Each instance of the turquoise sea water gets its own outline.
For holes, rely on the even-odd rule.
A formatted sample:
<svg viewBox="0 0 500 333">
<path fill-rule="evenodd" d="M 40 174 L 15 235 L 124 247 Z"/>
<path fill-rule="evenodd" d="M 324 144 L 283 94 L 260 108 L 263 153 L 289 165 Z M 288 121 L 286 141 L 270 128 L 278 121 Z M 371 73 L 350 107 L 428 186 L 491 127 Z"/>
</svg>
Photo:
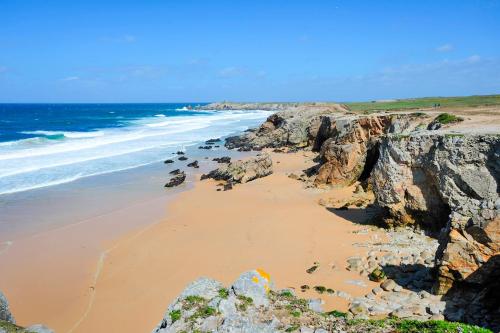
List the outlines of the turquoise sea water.
<svg viewBox="0 0 500 333">
<path fill-rule="evenodd" d="M 270 114 L 266 111 L 194 111 L 189 109 L 187 104 L 0 104 L 0 194 L 17 192 L 69 182 L 80 178 L 134 168 L 160 161 L 174 151 L 198 144 L 208 139 L 225 136 L 242 131 L 258 124 Z"/>
</svg>

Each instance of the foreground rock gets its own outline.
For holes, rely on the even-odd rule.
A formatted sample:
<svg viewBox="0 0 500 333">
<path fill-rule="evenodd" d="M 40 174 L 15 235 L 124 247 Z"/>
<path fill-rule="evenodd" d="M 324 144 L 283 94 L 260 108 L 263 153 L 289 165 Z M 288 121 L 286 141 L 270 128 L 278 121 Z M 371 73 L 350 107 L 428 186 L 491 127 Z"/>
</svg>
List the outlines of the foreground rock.
<svg viewBox="0 0 500 333">
<path fill-rule="evenodd" d="M 387 137 L 381 142 L 380 157 L 372 173 L 372 184 L 378 205 L 386 209 L 385 221 L 390 225 L 418 224 L 426 229 L 440 231 L 440 248 L 436 255 L 438 270 L 438 276 L 434 291 L 440 294 L 460 294 L 455 299 L 465 301 L 461 305 L 463 314 L 458 319 L 481 323 L 489 322 L 495 318 L 500 318 L 499 281 L 495 276 L 500 276 L 500 137 L 487 135 L 469 135 L 425 134 L 406 137 Z"/>
<path fill-rule="evenodd" d="M 321 302 L 317 300 L 308 300 L 297 298 L 291 290 L 274 290 L 270 276 L 264 270 L 258 269 L 243 273 L 229 288 L 225 288 L 220 282 L 206 278 L 201 278 L 189 285 L 168 308 L 163 318 L 152 333 L 191 332 L 242 332 L 246 333 L 275 332 L 311 332 L 316 333 L 339 332 L 394 332 L 411 327 L 412 331 L 421 331 L 425 327 L 431 331 L 438 327 L 445 327 L 450 332 L 488 332 L 490 331 L 455 323 L 408 321 L 402 322 L 396 319 L 385 321 L 374 322 L 361 320 L 351 321 L 346 319 L 347 315 L 337 311 L 322 313 Z"/>
<path fill-rule="evenodd" d="M 5 321 L 11 323 L 15 323 L 14 317 L 13 316 L 10 311 L 8 302 L 6 298 L 2 292 L 0 290 L 0 320 Z"/>
<path fill-rule="evenodd" d="M 263 153 L 243 161 L 235 161 L 212 171 L 205 175 L 202 175 L 202 179 L 211 178 L 215 180 L 223 180 L 234 183 L 244 183 L 270 175 L 273 172 L 272 167 L 272 161 L 270 155 L 266 153 Z"/>
<path fill-rule="evenodd" d="M 184 171 L 180 171 L 175 173 L 174 177 L 173 177 L 163 186 L 169 188 L 178 186 L 184 182 L 186 178 L 186 175 Z M 175 170 L 173 171 L 177 171 L 179 170 Z"/>
</svg>

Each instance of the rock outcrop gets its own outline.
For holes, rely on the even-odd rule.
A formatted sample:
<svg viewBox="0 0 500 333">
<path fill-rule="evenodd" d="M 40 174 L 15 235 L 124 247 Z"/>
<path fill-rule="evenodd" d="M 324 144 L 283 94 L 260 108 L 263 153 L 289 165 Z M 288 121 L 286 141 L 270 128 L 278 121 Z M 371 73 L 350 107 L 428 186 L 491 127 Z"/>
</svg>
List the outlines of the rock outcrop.
<svg viewBox="0 0 500 333">
<path fill-rule="evenodd" d="M 420 321 L 409 322 L 396 319 L 384 322 L 375 322 L 363 320 L 348 321 L 347 317 L 353 315 L 335 311 L 324 313 L 319 299 L 307 300 L 296 297 L 293 291 L 288 289 L 280 290 L 274 290 L 270 275 L 261 269 L 257 269 L 242 274 L 229 288 L 225 288 L 220 282 L 206 278 L 201 278 L 190 284 L 168 308 L 164 316 L 152 333 L 192 332 L 243 333 L 306 332 L 315 333 L 342 332 L 350 333 L 371 332 L 386 333 L 390 332 L 403 331 L 404 326 L 414 325 L 414 331 L 420 325 L 430 331 L 445 323 L 439 322 L 429 322 L 422 325 Z M 479 328 L 467 326 L 462 324 L 446 324 L 450 331 L 479 332 Z"/>
<path fill-rule="evenodd" d="M 267 119 L 258 129 L 249 131 L 242 135 L 227 138 L 225 144 L 227 148 L 232 149 L 236 148 L 243 151 L 254 150 L 259 150 L 266 147 L 276 148 L 285 146 L 294 147 L 304 147 L 309 145 L 312 136 L 315 136 L 321 122 L 321 116 L 334 113 L 340 113 L 347 112 L 345 108 L 338 104 L 332 104 L 327 107 L 309 108 L 293 108 L 285 109 L 268 117 Z"/>
<path fill-rule="evenodd" d="M 15 323 L 14 317 L 13 316 L 10 311 L 8 302 L 6 298 L 2 292 L 0 290 L 0 320 L 5 321 L 11 323 Z"/>
<path fill-rule="evenodd" d="M 403 136 L 392 135 L 383 139 L 380 146 L 380 157 L 372 172 L 371 181 L 377 204 L 385 209 L 385 222 L 390 225 L 419 225 L 428 230 L 440 231 L 440 247 L 436 254 L 438 273 L 434 291 L 439 294 L 452 294 L 459 291 L 461 299 L 467 299 L 469 303 L 479 301 L 476 297 L 482 297 L 481 303 L 489 303 L 492 297 L 496 298 L 497 308 L 496 315 L 500 316 L 498 302 L 498 293 L 487 296 L 484 290 L 491 290 L 491 277 L 500 271 L 500 263 L 498 259 L 500 252 L 500 137 L 487 135 L 452 135 L 444 133 L 424 133 L 419 135 Z M 488 322 L 495 314 L 489 312 L 486 306 L 477 313 L 463 312 L 463 316 L 458 319 L 481 323 Z"/>
<path fill-rule="evenodd" d="M 223 180 L 234 183 L 244 183 L 270 175 L 273 172 L 272 167 L 272 161 L 270 155 L 266 153 L 262 153 L 254 157 L 241 161 L 230 162 L 230 163 L 212 171 L 205 175 L 202 175 L 201 179 L 211 178 L 215 180 Z"/>
</svg>

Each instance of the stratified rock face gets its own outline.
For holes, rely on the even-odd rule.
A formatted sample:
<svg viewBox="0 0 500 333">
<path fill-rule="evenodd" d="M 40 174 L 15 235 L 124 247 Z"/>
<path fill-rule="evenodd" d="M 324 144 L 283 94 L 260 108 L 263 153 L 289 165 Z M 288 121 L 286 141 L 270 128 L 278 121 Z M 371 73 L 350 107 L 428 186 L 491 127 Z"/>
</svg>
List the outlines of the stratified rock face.
<svg viewBox="0 0 500 333">
<path fill-rule="evenodd" d="M 380 146 L 380 156 L 371 176 L 374 193 L 378 204 L 387 210 L 386 222 L 391 225 L 412 224 L 416 223 L 435 230 L 441 230 L 440 247 L 437 254 L 438 276 L 435 291 L 440 294 L 448 292 L 452 286 L 460 285 L 461 289 L 486 287 L 493 271 L 500 270 L 497 260 L 489 264 L 487 269 L 482 265 L 500 254 L 500 200 L 499 196 L 500 182 L 500 137 L 483 135 L 468 136 L 427 133 L 423 135 L 401 136 L 391 136 L 383 139 Z"/>
<path fill-rule="evenodd" d="M 227 138 L 225 146 L 230 149 L 237 148 L 241 150 L 255 150 L 267 147 L 274 148 L 285 146 L 294 147 L 302 147 L 307 146 L 310 142 L 311 138 L 315 137 L 321 122 L 321 116 L 323 115 L 346 112 L 345 108 L 338 104 L 332 104 L 325 108 L 290 108 L 276 113 L 272 115 L 256 130 L 248 132 L 240 136 L 231 137 Z"/>
<path fill-rule="evenodd" d="M 13 316 L 10 311 L 8 302 L 6 298 L 2 292 L 0 290 L 0 320 L 6 321 L 10 323 L 15 323 L 14 317 Z"/>
<path fill-rule="evenodd" d="M 272 167 L 272 161 L 270 155 L 266 153 L 261 153 L 261 154 L 243 161 L 235 161 L 212 171 L 207 174 L 202 176 L 202 179 L 209 178 L 217 180 L 224 180 L 237 183 L 244 183 L 270 175 L 273 172 Z"/>
<path fill-rule="evenodd" d="M 313 148 L 320 151 L 321 164 L 315 181 L 316 185 L 324 184 L 337 185 L 349 185 L 361 178 L 367 178 L 378 157 L 378 144 L 382 135 L 389 133 L 408 133 L 424 126 L 427 120 L 414 114 L 401 114 L 395 115 L 351 116 L 325 116 L 321 118 L 321 123 L 313 141 Z"/>
</svg>

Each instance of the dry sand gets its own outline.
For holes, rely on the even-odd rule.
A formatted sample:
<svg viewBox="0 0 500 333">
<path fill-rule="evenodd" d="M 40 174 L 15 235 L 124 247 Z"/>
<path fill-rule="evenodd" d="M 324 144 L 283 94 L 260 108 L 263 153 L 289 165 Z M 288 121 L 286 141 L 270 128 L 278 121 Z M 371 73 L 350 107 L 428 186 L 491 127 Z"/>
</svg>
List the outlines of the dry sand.
<svg viewBox="0 0 500 333">
<path fill-rule="evenodd" d="M 310 297 L 317 297 L 316 292 L 300 293 L 300 285 L 307 284 L 311 286 L 320 285 L 348 292 L 355 296 L 363 295 L 375 285 L 365 279 L 366 287 L 349 284 L 348 280 L 364 280 L 358 274 L 345 270 L 345 261 L 349 256 L 363 254 L 367 250 L 351 245 L 356 242 L 365 240 L 370 236 L 351 233 L 361 227 L 346 220 L 318 205 L 316 201 L 325 196 L 349 196 L 352 190 L 340 190 L 327 193 L 316 190 L 303 190 L 302 183 L 287 177 L 287 172 L 301 170 L 312 164 L 301 154 L 273 154 L 275 174 L 237 187 L 231 191 L 217 193 L 214 181 L 198 182 L 193 190 L 180 194 L 169 207 L 167 219 L 123 240 L 108 254 L 95 288 L 95 298 L 88 313 L 77 328 L 75 332 L 146 332 L 151 330 L 160 320 L 167 306 L 183 289 L 191 281 L 201 276 L 209 276 L 228 285 L 243 272 L 255 268 L 262 268 L 269 272 L 274 279 L 278 288 L 292 287 L 297 289 L 299 294 Z M 325 295 L 326 308 L 345 310 L 347 303 L 344 299 Z M 305 271 L 316 261 L 322 265 L 315 273 L 309 274 Z"/>
<path fill-rule="evenodd" d="M 180 193 L 168 205 L 166 218 L 159 223 L 154 223 L 155 206 L 151 203 L 123 210 L 114 220 L 103 219 L 55 230 L 16 242 L 8 249 L 8 255 L 0 255 L 0 267 L 13 267 L 3 271 L 0 280 L 18 322 L 23 325 L 41 322 L 59 332 L 150 332 L 160 320 L 167 306 L 183 289 L 188 283 L 201 276 L 207 276 L 229 284 L 245 271 L 256 268 L 262 268 L 270 273 L 278 288 L 294 287 L 299 295 L 310 298 L 319 297 L 315 291 L 299 292 L 302 284 L 319 285 L 347 292 L 354 296 L 364 295 L 376 285 L 358 274 L 345 269 L 347 257 L 355 255 L 364 255 L 368 249 L 352 245 L 378 235 L 352 233 L 362 227 L 352 221 L 362 220 L 366 215 L 363 210 L 332 212 L 317 204 L 321 198 L 340 199 L 351 197 L 353 188 L 334 190 L 305 189 L 302 182 L 287 177 L 290 172 L 298 173 L 313 164 L 311 153 L 300 152 L 291 154 L 272 154 L 275 174 L 235 187 L 232 191 L 218 192 L 214 181 L 196 181 L 193 189 Z M 321 296 L 325 301 L 325 309 L 346 310 L 347 300 L 326 294 Z M 117 238 L 117 231 L 128 230 L 122 226 L 138 219 L 143 220 L 142 227 L 136 225 L 123 236 Z M 311 275 L 305 272 L 315 262 L 320 262 L 320 268 Z M 364 281 L 364 288 L 351 283 L 352 281 Z"/>
</svg>

